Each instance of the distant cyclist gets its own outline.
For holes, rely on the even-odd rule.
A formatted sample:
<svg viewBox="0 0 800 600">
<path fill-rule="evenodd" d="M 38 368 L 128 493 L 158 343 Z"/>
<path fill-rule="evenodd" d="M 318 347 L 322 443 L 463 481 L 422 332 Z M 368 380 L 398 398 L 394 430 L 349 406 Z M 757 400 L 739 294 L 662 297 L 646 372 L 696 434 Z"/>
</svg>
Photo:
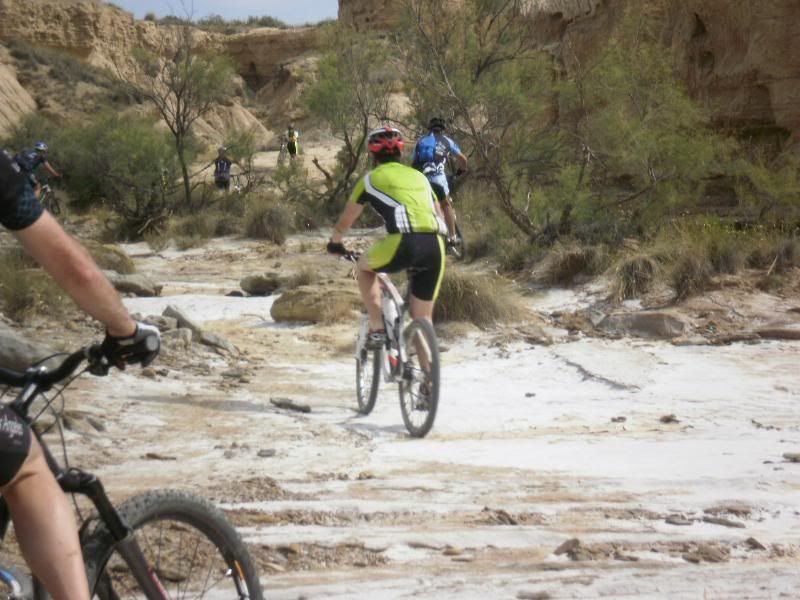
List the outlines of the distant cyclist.
<svg viewBox="0 0 800 600">
<path fill-rule="evenodd" d="M 433 310 L 445 268 L 444 225 L 440 217 L 440 210 L 429 183 L 423 175 L 399 162 L 404 145 L 401 133 L 396 128 L 384 127 L 372 131 L 368 138 L 368 148 L 373 160 L 373 169 L 357 184 L 347 205 L 336 225 L 327 247 L 331 254 L 345 254 L 342 238 L 359 217 L 367 204 L 371 205 L 383 218 L 388 235 L 373 245 L 360 257 L 358 277 L 360 291 L 368 312 L 370 332 L 367 342 L 370 348 L 378 348 L 386 344 L 386 334 L 383 323 L 380 303 L 381 293 L 377 278 L 379 272 L 392 273 L 403 270 L 408 270 L 411 296 L 410 308 L 412 317 L 432 320 Z"/>
<path fill-rule="evenodd" d="M 452 241 L 456 236 L 456 217 L 450 196 L 449 184 L 445 171 L 447 162 L 450 156 L 455 156 L 461 164 L 461 171 L 466 170 L 467 166 L 467 159 L 456 142 L 444 134 L 447 126 L 443 118 L 433 116 L 428 125 L 429 133 L 417 141 L 412 156 L 412 166 L 427 177 L 442 206 L 448 230 L 448 236 Z"/>
<path fill-rule="evenodd" d="M 36 170 L 42 165 L 50 176 L 56 178 L 62 177 L 52 166 L 47 160 L 48 148 L 47 144 L 42 141 L 37 141 L 32 148 L 23 150 L 14 156 L 14 160 L 28 179 L 37 197 L 40 195 L 41 187 L 35 175 Z"/>
<path fill-rule="evenodd" d="M 285 141 L 287 145 L 287 150 L 291 160 L 295 160 L 299 152 L 299 133 L 293 124 L 289 124 L 285 137 Z"/>
<path fill-rule="evenodd" d="M 238 162 L 230 158 L 227 153 L 227 147 L 223 145 L 218 147 L 218 156 L 212 162 L 214 165 L 214 181 L 217 189 L 229 191 L 231 180 L 231 167 L 233 163 L 241 168 Z"/>
</svg>

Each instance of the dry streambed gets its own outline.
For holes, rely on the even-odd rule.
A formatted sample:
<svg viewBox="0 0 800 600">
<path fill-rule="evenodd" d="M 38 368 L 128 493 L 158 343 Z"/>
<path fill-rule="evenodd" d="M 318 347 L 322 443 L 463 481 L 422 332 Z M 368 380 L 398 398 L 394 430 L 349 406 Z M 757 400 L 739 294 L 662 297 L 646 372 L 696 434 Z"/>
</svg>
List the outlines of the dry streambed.
<svg viewBox="0 0 800 600">
<path fill-rule="evenodd" d="M 216 242 L 206 249 L 153 255 L 141 247 L 131 248 L 140 269 L 164 283 L 164 298 L 129 300 L 131 308 L 143 314 L 159 314 L 167 303 L 180 305 L 205 328 L 235 344 L 235 353 L 199 346 L 169 355 L 145 377 L 132 371 L 103 380 L 83 379 L 77 410 L 102 421 L 104 430 L 69 431 L 75 458 L 97 469 L 113 494 L 121 497 L 152 486 L 180 486 L 218 500 L 254 549 L 271 598 L 580 598 L 595 597 L 775 598 L 795 595 L 800 553 L 800 466 L 791 456 L 800 451 L 797 370 L 800 346 L 796 341 L 710 347 L 626 339 L 592 339 L 553 330 L 554 344 L 541 347 L 521 337 L 477 332 L 446 340 L 440 410 L 433 433 L 425 440 L 409 440 L 404 433 L 395 388 L 384 389 L 374 414 L 364 418 L 355 414 L 353 361 L 348 352 L 356 328 L 351 324 L 285 326 L 271 321 L 270 298 L 225 298 L 245 275 L 312 264 L 336 277 L 346 277 L 346 267 L 302 251 L 323 239 L 292 240 L 287 252 L 242 242 Z M 545 314 L 563 309 L 572 299 L 549 296 L 530 302 Z"/>
</svg>

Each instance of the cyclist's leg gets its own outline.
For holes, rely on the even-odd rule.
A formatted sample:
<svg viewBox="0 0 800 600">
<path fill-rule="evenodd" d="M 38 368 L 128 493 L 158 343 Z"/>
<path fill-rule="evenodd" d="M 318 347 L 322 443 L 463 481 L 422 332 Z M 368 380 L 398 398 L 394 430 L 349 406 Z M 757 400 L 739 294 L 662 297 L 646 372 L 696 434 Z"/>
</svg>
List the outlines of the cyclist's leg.
<svg viewBox="0 0 800 600">
<path fill-rule="evenodd" d="M 72 511 L 65 496 L 48 467 L 40 446 L 24 424 L 9 411 L 5 410 L 2 417 L 6 425 L 3 429 L 3 453 L 4 473 L 0 490 L 8 505 L 22 552 L 31 569 L 55 600 L 85 600 L 89 598 L 88 585 L 76 528 Z M 24 446 L 29 445 L 27 455 L 18 470 L 7 483 L 10 473 L 5 471 L 7 456 L 13 456 L 14 452 L 7 454 L 9 443 L 17 446 L 16 453 L 17 457 Z"/>
<path fill-rule="evenodd" d="M 452 239 L 455 235 L 455 215 L 449 193 L 449 189 L 447 179 L 444 175 L 435 175 L 430 178 L 431 186 L 439 202 L 445 217 L 445 221 L 448 231 L 448 237 Z"/>
<path fill-rule="evenodd" d="M 378 330 L 383 328 L 383 321 L 381 313 L 381 295 L 380 288 L 377 278 L 377 272 L 395 272 L 405 267 L 400 263 L 401 246 L 404 239 L 403 234 L 390 234 L 370 247 L 368 251 L 359 258 L 359 272 L 358 277 L 360 290 L 369 315 L 370 330 Z"/>
<path fill-rule="evenodd" d="M 415 252 L 414 271 L 409 273 L 410 297 L 410 309 L 412 318 L 424 318 L 432 322 L 435 301 L 438 296 L 445 269 L 446 255 L 442 236 L 434 235 L 429 236 L 418 236 Z"/>
</svg>

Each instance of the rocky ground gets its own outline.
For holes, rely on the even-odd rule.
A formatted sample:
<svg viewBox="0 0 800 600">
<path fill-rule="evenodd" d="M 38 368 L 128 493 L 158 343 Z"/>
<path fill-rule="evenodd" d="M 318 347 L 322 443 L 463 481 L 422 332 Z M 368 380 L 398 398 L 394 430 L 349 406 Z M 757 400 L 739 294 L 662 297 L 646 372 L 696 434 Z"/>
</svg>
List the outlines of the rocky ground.
<svg viewBox="0 0 800 600">
<path fill-rule="evenodd" d="M 292 237 L 285 248 L 231 238 L 183 252 L 171 248 L 155 254 L 144 243 L 125 247 L 140 271 L 162 286 L 160 297 L 128 297 L 128 307 L 165 329 L 165 353 L 152 368 L 78 380 L 67 395 L 67 442 L 72 463 L 96 471 L 116 500 L 153 487 L 176 487 L 209 496 L 221 504 L 253 548 L 269 598 L 667 598 L 795 598 L 800 552 L 800 423 L 797 371 L 800 342 L 760 336 L 756 331 L 794 331 L 796 311 L 790 299 L 723 288 L 676 311 L 605 305 L 600 281 L 568 290 L 517 289 L 546 335 L 527 336 L 523 324 L 482 331 L 470 326 L 443 328 L 443 391 L 434 431 L 424 440 L 409 439 L 403 427 L 395 387 L 384 387 L 374 414 L 362 418 L 355 413 L 353 347 L 356 323 L 348 308 L 330 322 L 275 322 L 270 313 L 278 295 L 241 297 L 241 279 L 268 271 L 284 277 L 312 271 L 319 275 L 310 289 L 326 286 L 336 294 L 355 293 L 349 265 L 322 255 L 324 234 Z M 33 335 L 62 347 L 72 347 L 98 337 L 96 326 L 82 320 L 60 329 L 43 319 Z M 723 344 L 707 323 L 751 333 L 749 341 Z"/>
</svg>

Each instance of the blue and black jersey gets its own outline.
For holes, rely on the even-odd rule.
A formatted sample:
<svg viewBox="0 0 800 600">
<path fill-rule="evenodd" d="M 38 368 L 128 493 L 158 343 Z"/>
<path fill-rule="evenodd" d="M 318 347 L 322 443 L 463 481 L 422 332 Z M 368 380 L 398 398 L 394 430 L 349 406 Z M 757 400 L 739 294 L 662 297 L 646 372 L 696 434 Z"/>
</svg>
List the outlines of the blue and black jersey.
<svg viewBox="0 0 800 600">
<path fill-rule="evenodd" d="M 214 160 L 215 169 L 214 172 L 214 179 L 217 181 L 226 181 L 230 179 L 232 161 L 226 157 L 221 157 Z"/>
<path fill-rule="evenodd" d="M 451 154 L 461 154 L 461 150 L 456 142 L 442 133 L 431 132 L 419 140 L 415 146 L 412 156 L 412 164 L 414 168 L 425 173 L 427 175 L 444 175 L 447 160 Z"/>
<path fill-rule="evenodd" d="M 21 168 L 4 149 L 0 154 L 0 225 L 12 230 L 22 230 L 36 222 L 43 213 L 43 209 L 36 197 Z"/>
<path fill-rule="evenodd" d="M 30 174 L 34 172 L 41 165 L 46 162 L 46 158 L 34 149 L 26 149 L 18 153 L 14 158 L 14 160 L 25 173 Z"/>
</svg>

